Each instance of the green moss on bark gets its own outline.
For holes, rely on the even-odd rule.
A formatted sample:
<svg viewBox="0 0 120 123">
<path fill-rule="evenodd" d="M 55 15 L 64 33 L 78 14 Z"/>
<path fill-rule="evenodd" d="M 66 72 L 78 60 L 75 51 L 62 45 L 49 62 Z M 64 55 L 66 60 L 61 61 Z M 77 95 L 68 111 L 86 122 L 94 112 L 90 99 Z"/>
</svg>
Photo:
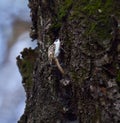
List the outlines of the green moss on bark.
<svg viewBox="0 0 120 123">
<path fill-rule="evenodd" d="M 33 71 L 34 65 L 37 55 L 37 54 L 34 49 L 33 51 L 30 47 L 29 49 L 25 48 L 21 54 L 22 56 L 19 55 L 17 58 L 17 64 L 18 66 L 23 79 L 23 83 L 26 89 L 27 88 L 31 88 L 32 86 Z"/>
</svg>

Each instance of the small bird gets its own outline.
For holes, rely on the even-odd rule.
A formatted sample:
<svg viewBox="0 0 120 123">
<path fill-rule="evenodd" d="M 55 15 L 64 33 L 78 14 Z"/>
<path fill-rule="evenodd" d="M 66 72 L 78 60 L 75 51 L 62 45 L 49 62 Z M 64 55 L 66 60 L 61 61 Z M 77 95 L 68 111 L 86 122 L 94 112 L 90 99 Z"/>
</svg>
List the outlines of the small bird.
<svg viewBox="0 0 120 123">
<path fill-rule="evenodd" d="M 56 39 L 52 45 L 48 48 L 48 57 L 50 61 L 51 65 L 52 63 L 52 61 L 54 57 L 58 57 L 60 53 L 60 40 L 58 39 Z"/>
<path fill-rule="evenodd" d="M 60 40 L 58 39 L 56 39 L 52 45 L 48 48 L 48 57 L 51 65 L 53 61 L 54 60 L 58 68 L 63 75 L 64 73 L 64 71 L 60 64 L 58 60 L 58 57 L 60 53 Z"/>
</svg>

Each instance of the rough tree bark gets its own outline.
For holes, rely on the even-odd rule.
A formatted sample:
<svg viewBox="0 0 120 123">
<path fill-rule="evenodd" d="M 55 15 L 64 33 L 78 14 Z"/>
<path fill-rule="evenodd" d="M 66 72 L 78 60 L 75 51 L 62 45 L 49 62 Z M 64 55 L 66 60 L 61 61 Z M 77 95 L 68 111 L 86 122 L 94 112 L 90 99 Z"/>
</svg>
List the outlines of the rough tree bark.
<svg viewBox="0 0 120 123">
<path fill-rule="evenodd" d="M 120 31 L 119 27 L 120 13 L 119 14 L 120 6 L 120 2 L 116 0 L 76 0 L 29 0 L 29 6 L 31 10 L 31 14 L 32 24 L 31 31 L 30 35 L 33 40 L 37 39 L 38 43 L 38 47 L 34 50 L 30 49 L 26 49 L 21 53 L 23 57 L 17 56 L 17 63 L 20 71 L 23 78 L 23 83 L 26 93 L 27 98 L 25 111 L 23 115 L 18 123 L 86 123 L 120 123 L 120 95 L 119 91 L 120 83 Z M 61 52 L 59 58 L 60 63 L 64 70 L 66 74 L 63 76 L 58 69 L 56 65 L 50 65 L 48 61 L 47 52 L 49 46 L 53 43 L 56 38 L 60 38 L 61 42 Z M 65 82 L 69 82 L 66 86 Z"/>
</svg>

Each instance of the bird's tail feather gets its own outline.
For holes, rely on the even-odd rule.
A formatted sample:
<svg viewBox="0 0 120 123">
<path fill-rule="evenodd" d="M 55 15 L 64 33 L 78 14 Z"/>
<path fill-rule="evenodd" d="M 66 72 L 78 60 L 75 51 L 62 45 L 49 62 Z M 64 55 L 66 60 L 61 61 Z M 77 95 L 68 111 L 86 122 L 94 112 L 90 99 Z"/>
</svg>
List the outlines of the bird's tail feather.
<svg viewBox="0 0 120 123">
<path fill-rule="evenodd" d="M 55 58 L 55 61 L 58 68 L 62 74 L 66 74 L 65 73 L 59 62 L 57 58 Z"/>
</svg>

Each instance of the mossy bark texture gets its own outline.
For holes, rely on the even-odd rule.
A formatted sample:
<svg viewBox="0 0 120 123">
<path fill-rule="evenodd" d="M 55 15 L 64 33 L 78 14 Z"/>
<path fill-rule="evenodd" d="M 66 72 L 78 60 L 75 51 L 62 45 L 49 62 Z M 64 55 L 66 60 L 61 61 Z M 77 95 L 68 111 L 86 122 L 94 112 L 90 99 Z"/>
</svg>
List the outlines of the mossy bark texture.
<svg viewBox="0 0 120 123">
<path fill-rule="evenodd" d="M 29 49 L 25 49 L 22 53 L 22 58 L 20 57 L 17 58 L 17 62 L 21 73 L 23 77 L 23 83 L 26 93 L 27 98 L 25 111 L 18 123 L 120 123 L 120 54 L 120 2 L 116 0 L 29 0 L 29 7 L 31 11 L 30 14 L 32 22 L 31 30 L 30 35 L 33 40 L 37 39 L 38 45 L 35 50 Z M 59 58 L 58 58 L 61 65 L 65 72 L 65 75 L 62 75 L 55 64 L 50 65 L 48 60 L 47 53 L 48 47 L 53 43 L 56 38 L 59 38 L 61 42 L 61 52 Z"/>
</svg>

